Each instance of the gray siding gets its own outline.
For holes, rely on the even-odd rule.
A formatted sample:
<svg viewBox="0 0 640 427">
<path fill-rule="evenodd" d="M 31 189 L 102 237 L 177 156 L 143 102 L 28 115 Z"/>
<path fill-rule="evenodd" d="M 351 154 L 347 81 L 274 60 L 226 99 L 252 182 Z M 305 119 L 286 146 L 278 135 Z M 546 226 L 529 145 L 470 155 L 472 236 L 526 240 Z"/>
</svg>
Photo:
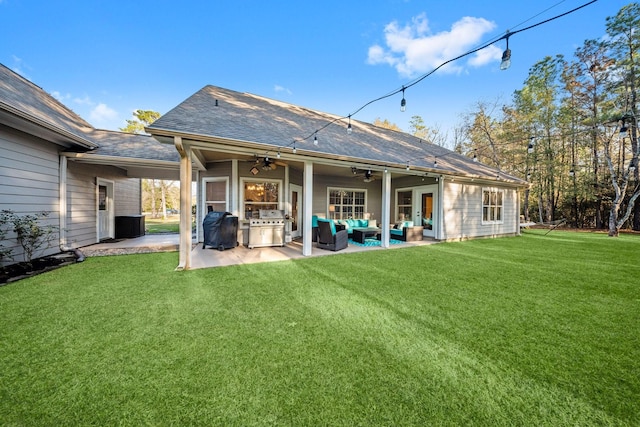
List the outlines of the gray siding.
<svg viewBox="0 0 640 427">
<path fill-rule="evenodd" d="M 441 240 L 460 240 L 479 237 L 494 237 L 506 235 L 514 235 L 518 232 L 517 217 L 517 191 L 512 189 L 504 188 L 504 207 L 502 223 L 482 224 L 482 192 L 484 188 L 500 189 L 494 186 L 490 187 L 465 183 L 446 181 L 444 185 L 444 195 L 442 199 L 443 211 Z"/>
<path fill-rule="evenodd" d="M 355 190 L 366 190 L 366 212 L 371 213 L 373 219 L 380 220 L 382 209 L 382 185 L 380 180 L 375 180 L 368 183 L 363 182 L 362 178 L 356 177 L 350 177 L 346 178 L 330 176 L 314 175 L 313 202 L 312 200 L 313 210 L 313 214 L 328 216 L 328 187 Z"/>
<path fill-rule="evenodd" d="M 115 182 L 114 196 L 115 200 L 115 216 L 138 215 L 141 213 L 142 206 L 141 189 L 141 180 L 136 178 L 125 178 L 123 179 L 117 179 Z"/>
<path fill-rule="evenodd" d="M 59 159 L 56 147 L 42 140 L 0 125 L 0 209 L 10 210 L 19 215 L 34 214 L 45 211 L 49 213 L 48 218 L 41 224 L 46 225 L 59 226 L 59 204 L 58 200 L 59 188 L 59 176 L 58 171 Z M 15 235 L 11 232 L 3 243 L 3 247 L 11 249 L 13 253 L 13 259 L 17 262 L 23 260 L 23 250 L 14 239 Z M 51 247 L 43 249 L 34 253 L 35 257 L 52 254 L 59 252 L 58 245 L 59 237 L 57 232 L 50 243 Z"/>
<path fill-rule="evenodd" d="M 114 197 L 115 215 L 136 215 L 141 213 L 141 195 L 140 180 L 136 178 L 128 178 L 123 170 L 114 167 L 80 164 L 69 160 L 67 171 L 67 244 L 72 247 L 81 247 L 96 243 L 98 239 L 96 229 L 96 187 L 97 177 L 114 181 Z"/>
</svg>

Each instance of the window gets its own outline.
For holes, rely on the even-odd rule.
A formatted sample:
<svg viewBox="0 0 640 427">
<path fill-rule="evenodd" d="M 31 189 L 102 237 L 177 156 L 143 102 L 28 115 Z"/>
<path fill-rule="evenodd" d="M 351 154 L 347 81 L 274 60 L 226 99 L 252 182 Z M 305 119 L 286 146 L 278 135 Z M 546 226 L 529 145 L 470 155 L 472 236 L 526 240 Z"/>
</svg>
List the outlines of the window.
<svg viewBox="0 0 640 427">
<path fill-rule="evenodd" d="M 205 202 L 204 200 L 205 214 L 210 209 L 214 211 L 223 212 L 228 211 L 228 178 L 205 178 L 204 181 L 205 188 L 204 192 Z"/>
<path fill-rule="evenodd" d="M 259 218 L 259 210 L 263 209 L 272 210 L 279 209 L 280 195 L 280 181 L 254 180 L 247 179 L 243 181 L 243 210 L 245 219 Z"/>
<path fill-rule="evenodd" d="M 366 190 L 357 190 L 333 188 L 328 188 L 328 197 L 329 201 L 328 205 L 329 209 L 329 218 L 334 219 L 346 219 L 350 218 L 357 219 L 363 219 L 366 211 Z"/>
<path fill-rule="evenodd" d="M 504 194 L 502 190 L 488 189 L 483 189 L 483 193 L 482 208 L 483 212 L 482 223 L 499 223 L 503 221 L 503 204 Z"/>
<path fill-rule="evenodd" d="M 413 190 L 407 190 L 405 191 L 397 191 L 397 204 L 396 221 L 407 221 L 411 220 L 412 204 L 412 198 Z"/>
</svg>

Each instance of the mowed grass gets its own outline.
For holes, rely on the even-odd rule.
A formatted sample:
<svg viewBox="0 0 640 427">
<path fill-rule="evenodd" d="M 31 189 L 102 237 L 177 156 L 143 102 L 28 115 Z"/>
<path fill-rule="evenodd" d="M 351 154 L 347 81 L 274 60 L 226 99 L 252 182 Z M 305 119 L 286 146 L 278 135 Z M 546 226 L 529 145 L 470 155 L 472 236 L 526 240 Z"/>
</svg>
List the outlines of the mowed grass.
<svg viewBox="0 0 640 427">
<path fill-rule="evenodd" d="M 98 425 L 343 426 L 424 426 L 429 425 L 534 426 L 640 425 L 640 237 L 554 232 L 544 237 L 543 232 L 527 232 L 523 237 L 473 241 L 174 273 L 178 254 L 164 253 L 95 258 L 0 288 L 0 423 L 4 425 Z"/>
<path fill-rule="evenodd" d="M 179 233 L 179 222 L 180 220 L 179 215 L 172 215 L 167 217 L 166 220 L 162 217 L 158 218 L 154 218 L 148 214 L 145 218 L 145 228 L 147 234 L 170 233 Z"/>
</svg>

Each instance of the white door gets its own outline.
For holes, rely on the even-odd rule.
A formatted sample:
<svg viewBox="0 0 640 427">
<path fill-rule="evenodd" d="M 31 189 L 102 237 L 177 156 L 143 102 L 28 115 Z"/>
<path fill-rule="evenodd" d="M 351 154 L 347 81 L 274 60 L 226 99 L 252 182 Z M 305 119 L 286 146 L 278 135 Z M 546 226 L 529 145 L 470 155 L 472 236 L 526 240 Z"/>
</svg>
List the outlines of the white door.
<svg viewBox="0 0 640 427">
<path fill-rule="evenodd" d="M 114 213 L 113 192 L 114 186 L 113 182 L 101 179 L 97 179 L 97 184 L 97 233 L 99 241 L 116 237 L 115 236 L 114 227 L 115 218 Z"/>
<path fill-rule="evenodd" d="M 438 222 L 437 201 L 437 195 L 438 185 L 431 185 L 417 188 L 414 207 L 415 213 L 415 223 L 424 225 L 423 236 L 428 237 L 435 237 L 436 233 L 435 233 Z"/>
<path fill-rule="evenodd" d="M 290 186 L 290 213 L 291 217 L 290 228 L 291 238 L 300 238 L 302 234 L 302 225 L 300 221 L 301 213 L 302 187 L 298 185 L 292 184 Z"/>
</svg>

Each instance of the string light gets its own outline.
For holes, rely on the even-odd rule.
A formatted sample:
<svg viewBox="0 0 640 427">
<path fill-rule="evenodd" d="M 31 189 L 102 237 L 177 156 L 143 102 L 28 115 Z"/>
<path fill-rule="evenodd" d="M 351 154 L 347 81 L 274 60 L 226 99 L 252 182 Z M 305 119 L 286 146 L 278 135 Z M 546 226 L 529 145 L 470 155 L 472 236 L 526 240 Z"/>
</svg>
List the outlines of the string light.
<svg viewBox="0 0 640 427">
<path fill-rule="evenodd" d="M 313 143 L 316 147 L 318 144 L 317 133 L 317 131 L 315 136 L 314 134 L 314 138 Z"/>
<path fill-rule="evenodd" d="M 292 152 L 295 154 L 297 150 L 296 149 L 295 141 L 294 140 L 293 145 Z"/>
<path fill-rule="evenodd" d="M 478 158 L 475 148 L 474 150 L 473 159 L 474 160 L 472 161 L 477 163 L 478 162 Z"/>
<path fill-rule="evenodd" d="M 622 121 L 622 125 L 620 129 L 619 135 L 622 139 L 623 138 L 627 137 L 627 133 L 628 129 L 625 123 L 624 118 Z"/>
<path fill-rule="evenodd" d="M 409 161 L 407 161 L 406 168 L 407 171 L 411 170 L 410 169 L 410 165 Z"/>
<path fill-rule="evenodd" d="M 434 156 L 434 168 L 437 168 L 438 166 L 437 158 L 438 157 Z"/>
<path fill-rule="evenodd" d="M 281 156 L 280 150 L 278 148 L 277 154 L 277 158 L 280 158 Z"/>
<path fill-rule="evenodd" d="M 573 13 L 598 1 L 592 0 L 583 4 L 568 11 L 524 28 L 514 31 L 507 30 L 505 35 L 495 38 L 480 46 L 442 63 L 430 71 L 424 74 L 408 84 L 403 86 L 398 90 L 393 91 L 370 101 L 366 103 L 356 110 L 345 117 L 339 117 L 327 123 L 304 138 L 300 138 L 300 141 L 307 141 L 313 134 L 314 138 L 314 144 L 317 144 L 317 133 L 339 120 L 349 118 L 349 124 L 346 131 L 349 135 L 352 131 L 350 124 L 350 118 L 358 113 L 371 104 L 390 97 L 398 93 L 402 92 L 401 111 L 405 112 L 406 108 L 405 90 L 416 85 L 448 64 L 462 58 L 478 52 L 488 47 L 501 40 L 506 40 L 506 49 L 503 53 L 500 68 L 504 70 L 510 67 L 511 51 L 508 44 L 510 36 L 523 32 Z M 295 146 L 295 140 L 287 146 L 293 146 L 293 153 L 297 152 Z M 528 149 L 529 154 L 533 152 L 533 144 L 530 143 Z M 437 167 L 437 158 L 434 161 L 434 167 Z M 477 162 L 475 154 L 473 160 Z"/>
<path fill-rule="evenodd" d="M 503 52 L 502 59 L 500 66 L 500 70 L 505 70 L 509 68 L 511 64 L 511 51 L 509 48 L 509 39 L 510 33 L 508 29 L 505 36 L 506 42 L 506 50 Z"/>
<path fill-rule="evenodd" d="M 534 147 L 533 143 L 534 137 L 531 137 L 528 146 L 527 151 L 530 155 L 531 154 L 534 152 Z"/>
</svg>

